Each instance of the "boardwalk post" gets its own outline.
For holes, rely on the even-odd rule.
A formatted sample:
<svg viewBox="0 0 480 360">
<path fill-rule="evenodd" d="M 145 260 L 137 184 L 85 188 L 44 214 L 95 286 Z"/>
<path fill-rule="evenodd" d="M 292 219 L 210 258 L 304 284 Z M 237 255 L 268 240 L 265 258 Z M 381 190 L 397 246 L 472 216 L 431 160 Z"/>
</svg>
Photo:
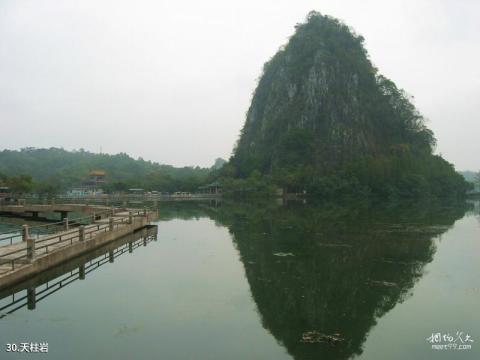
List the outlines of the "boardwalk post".
<svg viewBox="0 0 480 360">
<path fill-rule="evenodd" d="M 26 242 L 29 236 L 28 227 L 27 223 L 26 225 L 25 223 L 22 227 L 22 241 L 25 242 Z"/>
<path fill-rule="evenodd" d="M 82 242 L 85 240 L 85 226 L 83 225 L 82 224 L 79 228 L 79 241 Z"/>
<path fill-rule="evenodd" d="M 114 219 L 115 218 L 111 217 L 109 219 L 109 231 L 113 231 L 114 227 Z"/>
<path fill-rule="evenodd" d="M 131 224 L 133 223 L 133 216 L 132 211 L 129 211 L 128 223 Z"/>
<path fill-rule="evenodd" d="M 29 287 L 31 288 L 27 288 L 27 306 L 28 310 L 34 310 L 36 306 L 36 288 L 34 287 Z"/>
<path fill-rule="evenodd" d="M 33 238 L 27 238 L 26 242 L 27 244 L 27 259 L 30 263 L 34 261 L 35 257 L 35 239 Z"/>
<path fill-rule="evenodd" d="M 67 216 L 65 219 L 64 217 L 64 227 L 67 232 L 69 229 L 69 221 Z"/>
<path fill-rule="evenodd" d="M 78 270 L 79 276 L 79 280 L 84 280 L 85 278 L 85 264 L 83 264 L 79 266 Z"/>
</svg>

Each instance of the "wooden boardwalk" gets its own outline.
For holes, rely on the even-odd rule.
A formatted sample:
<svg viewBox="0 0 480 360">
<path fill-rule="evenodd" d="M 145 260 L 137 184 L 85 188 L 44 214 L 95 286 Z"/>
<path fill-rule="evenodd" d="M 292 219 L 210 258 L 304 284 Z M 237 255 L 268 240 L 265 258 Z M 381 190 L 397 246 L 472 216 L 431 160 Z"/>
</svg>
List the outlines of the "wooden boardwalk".
<svg viewBox="0 0 480 360">
<path fill-rule="evenodd" d="M 56 294 L 59 290 L 64 288 L 78 280 L 86 280 L 91 272 L 97 271 L 105 265 L 114 262 L 117 258 L 133 252 L 141 248 L 145 247 L 150 243 L 157 240 L 157 233 L 158 229 L 156 225 L 149 225 L 143 229 L 132 233 L 64 263 L 5 289 L 0 290 L 0 319 L 20 309 L 26 307 L 30 310 L 34 310 L 37 303 L 49 296 Z"/>
<path fill-rule="evenodd" d="M 157 212 L 145 209 L 115 209 L 109 208 L 101 215 L 95 214 L 89 224 L 70 227 L 68 221 L 63 225 L 64 229 L 50 234 L 40 235 L 35 238 L 29 236 L 29 229 L 24 224 L 23 235 L 23 241 L 0 246 L 0 288 L 13 285 L 14 283 L 52 267 L 60 263 L 96 248 L 141 228 L 157 218 Z M 18 241 L 18 231 L 16 235 Z"/>
</svg>

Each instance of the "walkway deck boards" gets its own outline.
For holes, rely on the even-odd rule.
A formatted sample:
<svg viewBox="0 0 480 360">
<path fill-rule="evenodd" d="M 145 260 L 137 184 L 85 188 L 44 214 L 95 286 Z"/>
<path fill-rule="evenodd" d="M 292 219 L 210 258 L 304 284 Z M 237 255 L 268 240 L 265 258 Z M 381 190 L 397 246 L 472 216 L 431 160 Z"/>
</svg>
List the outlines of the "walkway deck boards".
<svg viewBox="0 0 480 360">
<path fill-rule="evenodd" d="M 9 277 L 14 273 L 23 271 L 27 267 L 31 267 L 41 259 L 47 258 L 53 254 L 58 255 L 60 250 L 71 250 L 78 244 L 77 248 L 84 246 L 80 244 L 79 233 L 79 227 L 76 226 L 69 229 L 49 234 L 41 235 L 35 239 L 35 259 L 32 261 L 27 258 L 27 246 L 26 242 L 21 242 L 0 246 L 0 287 L 5 287 L 4 278 Z M 144 226 L 150 221 L 156 218 L 156 212 L 147 211 L 143 217 L 143 210 L 135 209 L 135 215 L 131 224 L 128 222 L 129 218 L 129 212 L 133 209 L 122 209 L 113 216 L 95 221 L 90 224 L 84 226 L 85 230 L 85 237 L 83 243 L 91 243 L 93 247 L 96 239 L 103 238 L 102 243 L 112 241 L 125 235 L 125 232 L 132 232 Z M 66 256 L 65 260 L 72 257 L 72 251 L 65 251 Z M 114 230 L 110 231 L 110 218 L 113 218 Z M 84 250 L 74 250 L 79 254 L 85 252 Z M 55 256 L 55 263 L 58 263 L 58 256 Z M 99 235 L 108 233 L 108 237 Z M 14 260 L 14 265 L 12 268 L 12 260 Z M 19 250 L 13 254 L 9 253 Z"/>
</svg>

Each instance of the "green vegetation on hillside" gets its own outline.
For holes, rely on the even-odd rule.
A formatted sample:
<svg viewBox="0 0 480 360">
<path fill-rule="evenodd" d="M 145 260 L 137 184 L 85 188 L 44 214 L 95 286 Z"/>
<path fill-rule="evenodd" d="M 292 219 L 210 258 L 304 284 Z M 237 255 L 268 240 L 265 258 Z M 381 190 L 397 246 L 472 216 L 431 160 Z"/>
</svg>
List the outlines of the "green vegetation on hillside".
<svg viewBox="0 0 480 360">
<path fill-rule="evenodd" d="M 140 188 L 167 192 L 178 191 L 194 191 L 201 185 L 205 183 L 207 176 L 210 172 L 209 168 L 189 167 L 177 168 L 140 159 L 136 160 L 124 153 L 114 155 L 102 154 L 96 154 L 82 150 L 78 151 L 67 151 L 59 148 L 41 149 L 28 148 L 18 151 L 6 150 L 0 151 L 0 183 L 11 187 L 14 191 L 19 193 L 33 191 L 44 193 L 53 193 L 65 190 L 71 187 L 81 186 L 90 171 L 95 170 L 104 170 L 107 174 L 107 183 L 103 190 L 110 191 L 122 191 L 132 188 Z"/>
<path fill-rule="evenodd" d="M 277 186 L 290 193 L 304 193 L 326 197 L 342 195 L 376 195 L 384 197 L 415 197 L 423 195 L 443 196 L 464 194 L 468 186 L 463 177 L 443 158 L 433 154 L 435 139 L 432 132 L 425 124 L 425 120 L 412 103 L 410 97 L 390 80 L 380 74 L 370 61 L 363 44 L 364 39 L 338 20 L 312 11 L 304 24 L 298 24 L 294 36 L 266 64 L 254 94 L 240 138 L 230 161 L 220 173 L 227 192 L 254 192 L 268 194 Z"/>
</svg>

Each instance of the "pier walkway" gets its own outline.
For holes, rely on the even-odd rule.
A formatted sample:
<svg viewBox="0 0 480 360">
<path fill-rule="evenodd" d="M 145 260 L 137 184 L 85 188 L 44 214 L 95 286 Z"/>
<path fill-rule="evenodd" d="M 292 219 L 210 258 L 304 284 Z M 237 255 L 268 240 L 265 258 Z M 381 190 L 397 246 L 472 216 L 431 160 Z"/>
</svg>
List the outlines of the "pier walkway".
<svg viewBox="0 0 480 360">
<path fill-rule="evenodd" d="M 62 220 L 67 217 L 69 212 L 82 213 L 92 213 L 96 212 L 98 213 L 110 210 L 112 208 L 108 206 L 69 203 L 55 204 L 56 203 L 50 204 L 8 204 L 0 203 L 0 213 L 4 213 L 16 215 L 21 215 L 30 214 L 34 217 L 38 217 L 39 213 L 60 213 Z"/>
<path fill-rule="evenodd" d="M 60 205 L 46 205 L 54 207 L 51 211 L 58 208 L 62 211 L 85 212 L 89 214 L 85 217 L 71 220 L 65 218 L 62 222 L 29 227 L 24 224 L 20 235 L 18 231 L 12 233 L 0 234 L 0 289 L 7 287 L 68 260 L 92 250 L 142 228 L 158 218 L 157 210 L 141 209 L 111 208 L 82 205 Z"/>
<path fill-rule="evenodd" d="M 34 310 L 37 303 L 54 294 L 78 280 L 82 281 L 88 279 L 90 273 L 97 271 L 107 264 L 112 263 L 119 257 L 145 247 L 151 242 L 157 239 L 157 225 L 148 225 L 147 227 L 102 246 L 96 249 L 27 279 L 3 290 L 0 290 L 0 319 L 20 309 L 26 307 L 30 310 Z"/>
</svg>

